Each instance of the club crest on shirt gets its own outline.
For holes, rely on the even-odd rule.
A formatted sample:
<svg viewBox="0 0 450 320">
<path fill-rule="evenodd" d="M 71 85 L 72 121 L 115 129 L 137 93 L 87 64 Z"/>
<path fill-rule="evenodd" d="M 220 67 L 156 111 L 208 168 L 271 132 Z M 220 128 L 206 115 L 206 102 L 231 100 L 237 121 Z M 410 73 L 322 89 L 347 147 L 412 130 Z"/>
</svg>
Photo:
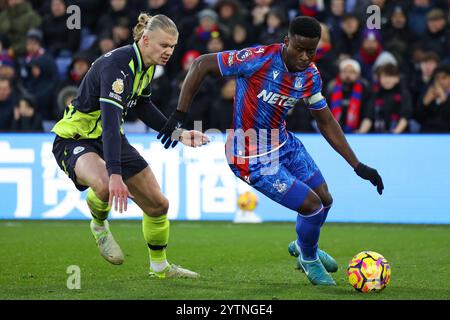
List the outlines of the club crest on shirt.
<svg viewBox="0 0 450 320">
<path fill-rule="evenodd" d="M 243 61 L 245 60 L 252 55 L 252 51 L 248 49 L 242 49 L 244 50 L 240 50 L 236 55 L 238 61 Z"/>
<path fill-rule="evenodd" d="M 124 83 L 123 79 L 120 79 L 118 78 L 113 82 L 112 86 L 112 90 L 117 94 L 122 94 L 124 90 Z"/>
<path fill-rule="evenodd" d="M 273 182 L 273 187 L 280 193 L 281 193 L 285 192 L 287 188 L 287 184 L 283 182 L 283 184 L 278 178 L 275 182 L 274 184 Z"/>
<path fill-rule="evenodd" d="M 301 78 L 299 77 L 297 77 L 294 84 L 295 88 L 302 88 L 303 84 L 302 85 Z"/>
<path fill-rule="evenodd" d="M 84 151 L 85 149 L 85 148 L 81 146 L 76 146 L 78 147 L 74 148 L 73 153 L 75 155 L 79 154 L 79 153 Z"/>
</svg>

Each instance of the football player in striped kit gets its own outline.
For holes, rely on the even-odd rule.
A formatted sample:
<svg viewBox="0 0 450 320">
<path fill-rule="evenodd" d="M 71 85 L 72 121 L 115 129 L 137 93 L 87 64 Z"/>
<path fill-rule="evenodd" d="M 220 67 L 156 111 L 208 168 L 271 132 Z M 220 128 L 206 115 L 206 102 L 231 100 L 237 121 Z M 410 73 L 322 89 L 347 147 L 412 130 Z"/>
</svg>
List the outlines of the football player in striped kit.
<svg viewBox="0 0 450 320">
<path fill-rule="evenodd" d="M 302 16 L 291 20 L 288 34 L 282 43 L 214 54 L 202 55 L 194 61 L 183 84 L 176 111 L 171 116 L 158 136 L 166 148 L 175 146 L 177 134 L 173 133 L 178 123 L 183 122 L 191 102 L 204 77 L 209 74 L 226 77 L 235 77 L 237 82 L 234 106 L 233 129 L 228 132 L 226 147 L 226 155 L 231 169 L 235 175 L 276 202 L 297 212 L 297 220 L 296 227 L 297 239 L 288 245 L 289 252 L 297 258 L 297 264 L 306 274 L 310 282 L 317 285 L 336 285 L 329 272 L 337 271 L 338 266 L 335 260 L 328 254 L 318 248 L 320 230 L 325 221 L 333 200 L 326 183 L 319 169 L 299 139 L 286 129 L 285 119 L 288 112 L 301 98 L 317 122 L 319 130 L 334 149 L 344 158 L 361 178 L 371 181 L 381 195 L 384 186 L 378 172 L 360 162 L 347 142 L 339 125 L 335 120 L 321 92 L 322 84 L 320 74 L 313 61 L 321 34 L 321 28 L 319 22 L 313 18 Z"/>
</svg>

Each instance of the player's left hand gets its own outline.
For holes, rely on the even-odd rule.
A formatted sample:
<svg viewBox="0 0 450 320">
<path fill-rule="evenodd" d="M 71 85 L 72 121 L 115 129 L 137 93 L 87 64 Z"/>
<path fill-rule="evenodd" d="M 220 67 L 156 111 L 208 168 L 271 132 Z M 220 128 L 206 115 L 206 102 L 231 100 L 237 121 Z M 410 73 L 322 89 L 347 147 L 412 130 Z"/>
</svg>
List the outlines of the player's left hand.
<svg viewBox="0 0 450 320">
<path fill-rule="evenodd" d="M 199 131 L 193 130 L 184 130 L 179 134 L 178 140 L 182 143 L 187 146 L 194 147 L 192 148 L 200 147 L 203 145 L 205 145 L 210 142 L 210 140 L 208 136 L 203 133 Z"/>
<path fill-rule="evenodd" d="M 366 180 L 369 180 L 373 185 L 377 187 L 377 192 L 381 195 L 383 191 L 384 187 L 383 182 L 381 177 L 376 170 L 362 163 L 359 163 L 357 167 L 355 169 L 356 174 L 362 178 Z"/>
<path fill-rule="evenodd" d="M 175 137 L 175 131 L 182 127 L 188 113 L 177 110 L 175 110 L 168 119 L 166 123 L 157 136 L 157 139 L 161 139 L 161 143 L 163 144 L 165 149 L 167 149 L 171 146 L 172 148 L 175 147 L 178 142 L 179 135 Z"/>
</svg>

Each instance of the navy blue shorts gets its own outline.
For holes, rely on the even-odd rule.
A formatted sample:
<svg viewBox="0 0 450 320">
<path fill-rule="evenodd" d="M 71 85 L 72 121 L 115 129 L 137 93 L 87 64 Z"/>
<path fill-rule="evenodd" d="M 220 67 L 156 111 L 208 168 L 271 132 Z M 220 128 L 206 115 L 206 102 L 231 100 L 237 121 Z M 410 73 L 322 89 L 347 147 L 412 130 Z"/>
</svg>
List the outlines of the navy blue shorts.
<svg viewBox="0 0 450 320">
<path fill-rule="evenodd" d="M 313 189 L 326 182 L 325 181 L 318 167 L 300 140 L 295 137 L 293 133 L 289 133 L 287 142 L 279 149 L 264 157 L 248 158 L 228 157 L 228 162 L 231 169 L 235 175 L 271 199 L 284 206 L 293 210 L 298 210 L 305 199 L 310 189 Z"/>
<path fill-rule="evenodd" d="M 78 190 L 83 191 L 89 187 L 78 184 L 75 169 L 76 162 L 80 156 L 89 152 L 93 152 L 99 155 L 103 160 L 103 145 L 101 139 L 83 139 L 77 140 L 71 139 L 67 139 L 56 136 L 53 145 L 53 149 L 52 151 L 59 166 L 68 176 L 73 182 Z M 145 160 L 129 142 L 125 136 L 122 136 L 121 149 L 121 157 L 122 177 L 124 181 L 140 172 L 148 166 L 148 164 Z"/>
</svg>

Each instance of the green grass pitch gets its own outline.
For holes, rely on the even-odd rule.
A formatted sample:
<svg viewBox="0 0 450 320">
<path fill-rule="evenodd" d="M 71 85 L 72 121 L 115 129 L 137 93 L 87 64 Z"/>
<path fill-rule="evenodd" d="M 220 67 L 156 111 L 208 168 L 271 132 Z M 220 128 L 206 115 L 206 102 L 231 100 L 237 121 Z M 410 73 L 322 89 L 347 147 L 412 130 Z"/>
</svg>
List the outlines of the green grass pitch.
<svg viewBox="0 0 450 320">
<path fill-rule="evenodd" d="M 287 253 L 287 245 L 295 236 L 294 223 L 265 223 L 258 225 L 236 225 L 229 222 L 172 222 L 168 257 L 170 261 L 201 273 L 201 279 L 151 279 L 147 276 L 148 256 L 139 221 L 111 221 L 111 227 L 114 235 L 125 253 L 125 263 L 120 266 L 110 265 L 100 256 L 90 232 L 88 221 L 0 221 L 0 299 L 168 299 L 172 300 L 193 299 L 251 299 L 255 300 L 288 299 L 450 299 L 450 226 L 359 224 L 326 224 L 322 231 L 320 246 L 336 258 L 341 268 L 334 275 L 337 287 L 317 287 L 310 284 L 303 273 L 295 269 L 295 260 Z M 380 293 L 364 294 L 357 292 L 348 285 L 345 272 L 348 261 L 355 254 L 364 250 L 372 250 L 383 254 L 391 264 L 392 280 L 388 287 Z M 66 286 L 68 275 L 66 271 L 69 265 L 78 265 L 81 271 L 81 290 L 69 290 Z"/>
</svg>

